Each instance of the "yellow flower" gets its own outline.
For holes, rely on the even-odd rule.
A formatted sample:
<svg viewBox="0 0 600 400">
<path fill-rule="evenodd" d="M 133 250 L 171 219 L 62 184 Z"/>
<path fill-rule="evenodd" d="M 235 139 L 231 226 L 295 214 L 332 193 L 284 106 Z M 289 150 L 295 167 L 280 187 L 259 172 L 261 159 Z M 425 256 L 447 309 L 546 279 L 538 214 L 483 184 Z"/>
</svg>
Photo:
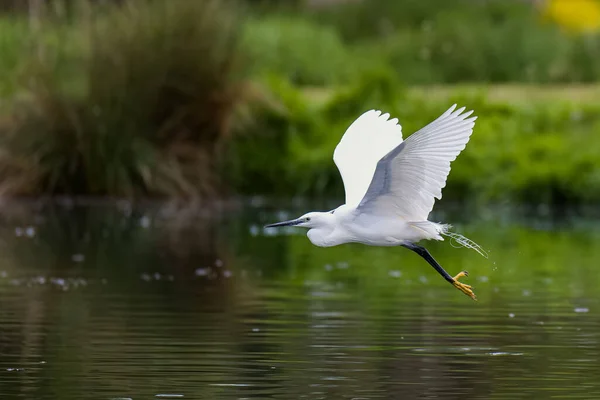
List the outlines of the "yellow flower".
<svg viewBox="0 0 600 400">
<path fill-rule="evenodd" d="M 566 30 L 571 32 L 584 33 L 597 32 L 600 28 L 600 1 L 596 0 L 547 0 L 545 6 L 544 15 L 552 20 Z"/>
</svg>

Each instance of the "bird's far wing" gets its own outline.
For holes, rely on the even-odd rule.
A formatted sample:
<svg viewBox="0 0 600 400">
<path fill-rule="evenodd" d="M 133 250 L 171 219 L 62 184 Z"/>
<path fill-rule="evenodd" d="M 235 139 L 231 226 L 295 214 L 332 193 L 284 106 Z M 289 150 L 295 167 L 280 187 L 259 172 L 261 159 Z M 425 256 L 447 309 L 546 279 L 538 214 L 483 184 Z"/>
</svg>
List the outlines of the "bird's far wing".
<svg viewBox="0 0 600 400">
<path fill-rule="evenodd" d="M 364 197 L 373 178 L 378 162 L 387 154 L 402 142 L 402 128 L 398 123 L 398 119 L 388 119 L 390 115 L 377 110 L 371 110 L 364 113 L 351 124 L 336 147 L 333 157 L 334 161 L 340 172 L 345 188 L 346 204 L 357 206 Z"/>
<path fill-rule="evenodd" d="M 450 170 L 450 164 L 465 147 L 472 133 L 476 117 L 468 118 L 473 111 L 463 113 L 464 107 L 455 111 L 455 104 L 450 109 L 428 125 L 413 134 L 379 161 L 370 186 L 359 206 L 363 211 L 384 216 L 399 216 L 411 221 L 425 221 L 433 207 L 436 198 L 441 200 L 443 188 Z"/>
</svg>

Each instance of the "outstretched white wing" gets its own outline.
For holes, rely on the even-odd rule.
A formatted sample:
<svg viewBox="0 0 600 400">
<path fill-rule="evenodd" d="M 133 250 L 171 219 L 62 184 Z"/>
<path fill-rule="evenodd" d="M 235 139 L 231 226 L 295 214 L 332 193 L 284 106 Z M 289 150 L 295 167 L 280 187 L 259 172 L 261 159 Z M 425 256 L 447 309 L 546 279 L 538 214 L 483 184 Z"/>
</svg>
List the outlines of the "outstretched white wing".
<svg viewBox="0 0 600 400">
<path fill-rule="evenodd" d="M 364 212 L 384 216 L 399 216 L 411 221 L 425 221 L 432 209 L 436 198 L 441 200 L 443 188 L 450 170 L 450 164 L 465 147 L 472 133 L 476 117 L 468 118 L 472 111 L 462 114 L 464 107 L 455 111 L 455 104 L 450 109 L 431 123 L 413 134 L 386 155 L 379 161 L 367 192 L 358 207 Z"/>
<path fill-rule="evenodd" d="M 351 124 L 336 147 L 333 158 L 340 172 L 345 188 L 346 204 L 357 206 L 364 197 L 373 178 L 378 162 L 387 154 L 402 143 L 402 129 L 396 118 L 388 120 L 389 114 L 382 114 L 377 110 L 371 110 L 364 113 Z"/>
</svg>

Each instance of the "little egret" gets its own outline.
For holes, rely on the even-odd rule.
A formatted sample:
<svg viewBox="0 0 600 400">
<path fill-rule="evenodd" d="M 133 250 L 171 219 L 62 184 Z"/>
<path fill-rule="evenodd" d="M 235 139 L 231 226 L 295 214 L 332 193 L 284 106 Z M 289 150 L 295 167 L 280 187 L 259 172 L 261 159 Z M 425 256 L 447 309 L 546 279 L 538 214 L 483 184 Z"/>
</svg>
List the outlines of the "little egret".
<svg viewBox="0 0 600 400">
<path fill-rule="evenodd" d="M 345 190 L 345 204 L 327 212 L 311 212 L 292 220 L 266 225 L 266 228 L 288 226 L 308 227 L 307 237 L 315 246 L 328 247 L 353 242 L 376 246 L 402 246 L 415 252 L 423 258 L 452 285 L 475 300 L 475 296 L 470 285 L 459 282 L 460 277 L 469 276 L 465 270 L 453 277 L 447 273 L 425 248 L 415 243 L 424 240 L 444 240 L 443 236 L 449 237 L 465 247 L 473 249 L 485 256 L 484 252 L 476 243 L 457 233 L 450 231 L 451 225 L 431 222 L 428 218 L 436 198 L 440 200 L 450 169 L 450 164 L 466 146 L 474 128 L 476 117 L 469 117 L 473 111 L 463 113 L 464 107 L 456 110 L 456 103 L 438 118 L 403 141 L 402 128 L 397 118 L 389 119 L 390 115 L 377 110 L 367 111 L 354 121 L 346 131 L 334 152 L 333 159 L 340 172 Z"/>
</svg>

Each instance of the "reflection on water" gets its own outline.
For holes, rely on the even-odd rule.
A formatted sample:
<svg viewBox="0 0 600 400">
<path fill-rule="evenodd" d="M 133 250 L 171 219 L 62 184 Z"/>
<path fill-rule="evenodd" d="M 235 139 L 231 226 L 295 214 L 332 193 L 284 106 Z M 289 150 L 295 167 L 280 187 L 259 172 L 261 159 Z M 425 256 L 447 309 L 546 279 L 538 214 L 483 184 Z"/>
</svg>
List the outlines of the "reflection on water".
<svg viewBox="0 0 600 400">
<path fill-rule="evenodd" d="M 446 283 L 422 260 L 407 250 L 350 245 L 327 249 L 315 248 L 295 229 L 280 234 L 262 229 L 262 223 L 282 217 L 265 208 L 184 210 L 152 206 L 136 208 L 125 205 L 75 207 L 3 206 L 0 230 L 0 398 L 50 399 L 179 398 L 235 399 L 266 398 L 293 399 L 349 399 L 472 398 L 476 399 L 599 398 L 600 304 L 598 265 L 600 230 L 585 220 L 582 227 L 533 223 L 519 224 L 498 218 L 460 225 L 460 216 L 435 216 L 449 221 L 490 251 L 489 261 L 466 249 L 454 249 L 447 243 L 428 243 L 431 252 L 452 274 L 466 268 L 480 300 L 476 304 Z"/>
</svg>

